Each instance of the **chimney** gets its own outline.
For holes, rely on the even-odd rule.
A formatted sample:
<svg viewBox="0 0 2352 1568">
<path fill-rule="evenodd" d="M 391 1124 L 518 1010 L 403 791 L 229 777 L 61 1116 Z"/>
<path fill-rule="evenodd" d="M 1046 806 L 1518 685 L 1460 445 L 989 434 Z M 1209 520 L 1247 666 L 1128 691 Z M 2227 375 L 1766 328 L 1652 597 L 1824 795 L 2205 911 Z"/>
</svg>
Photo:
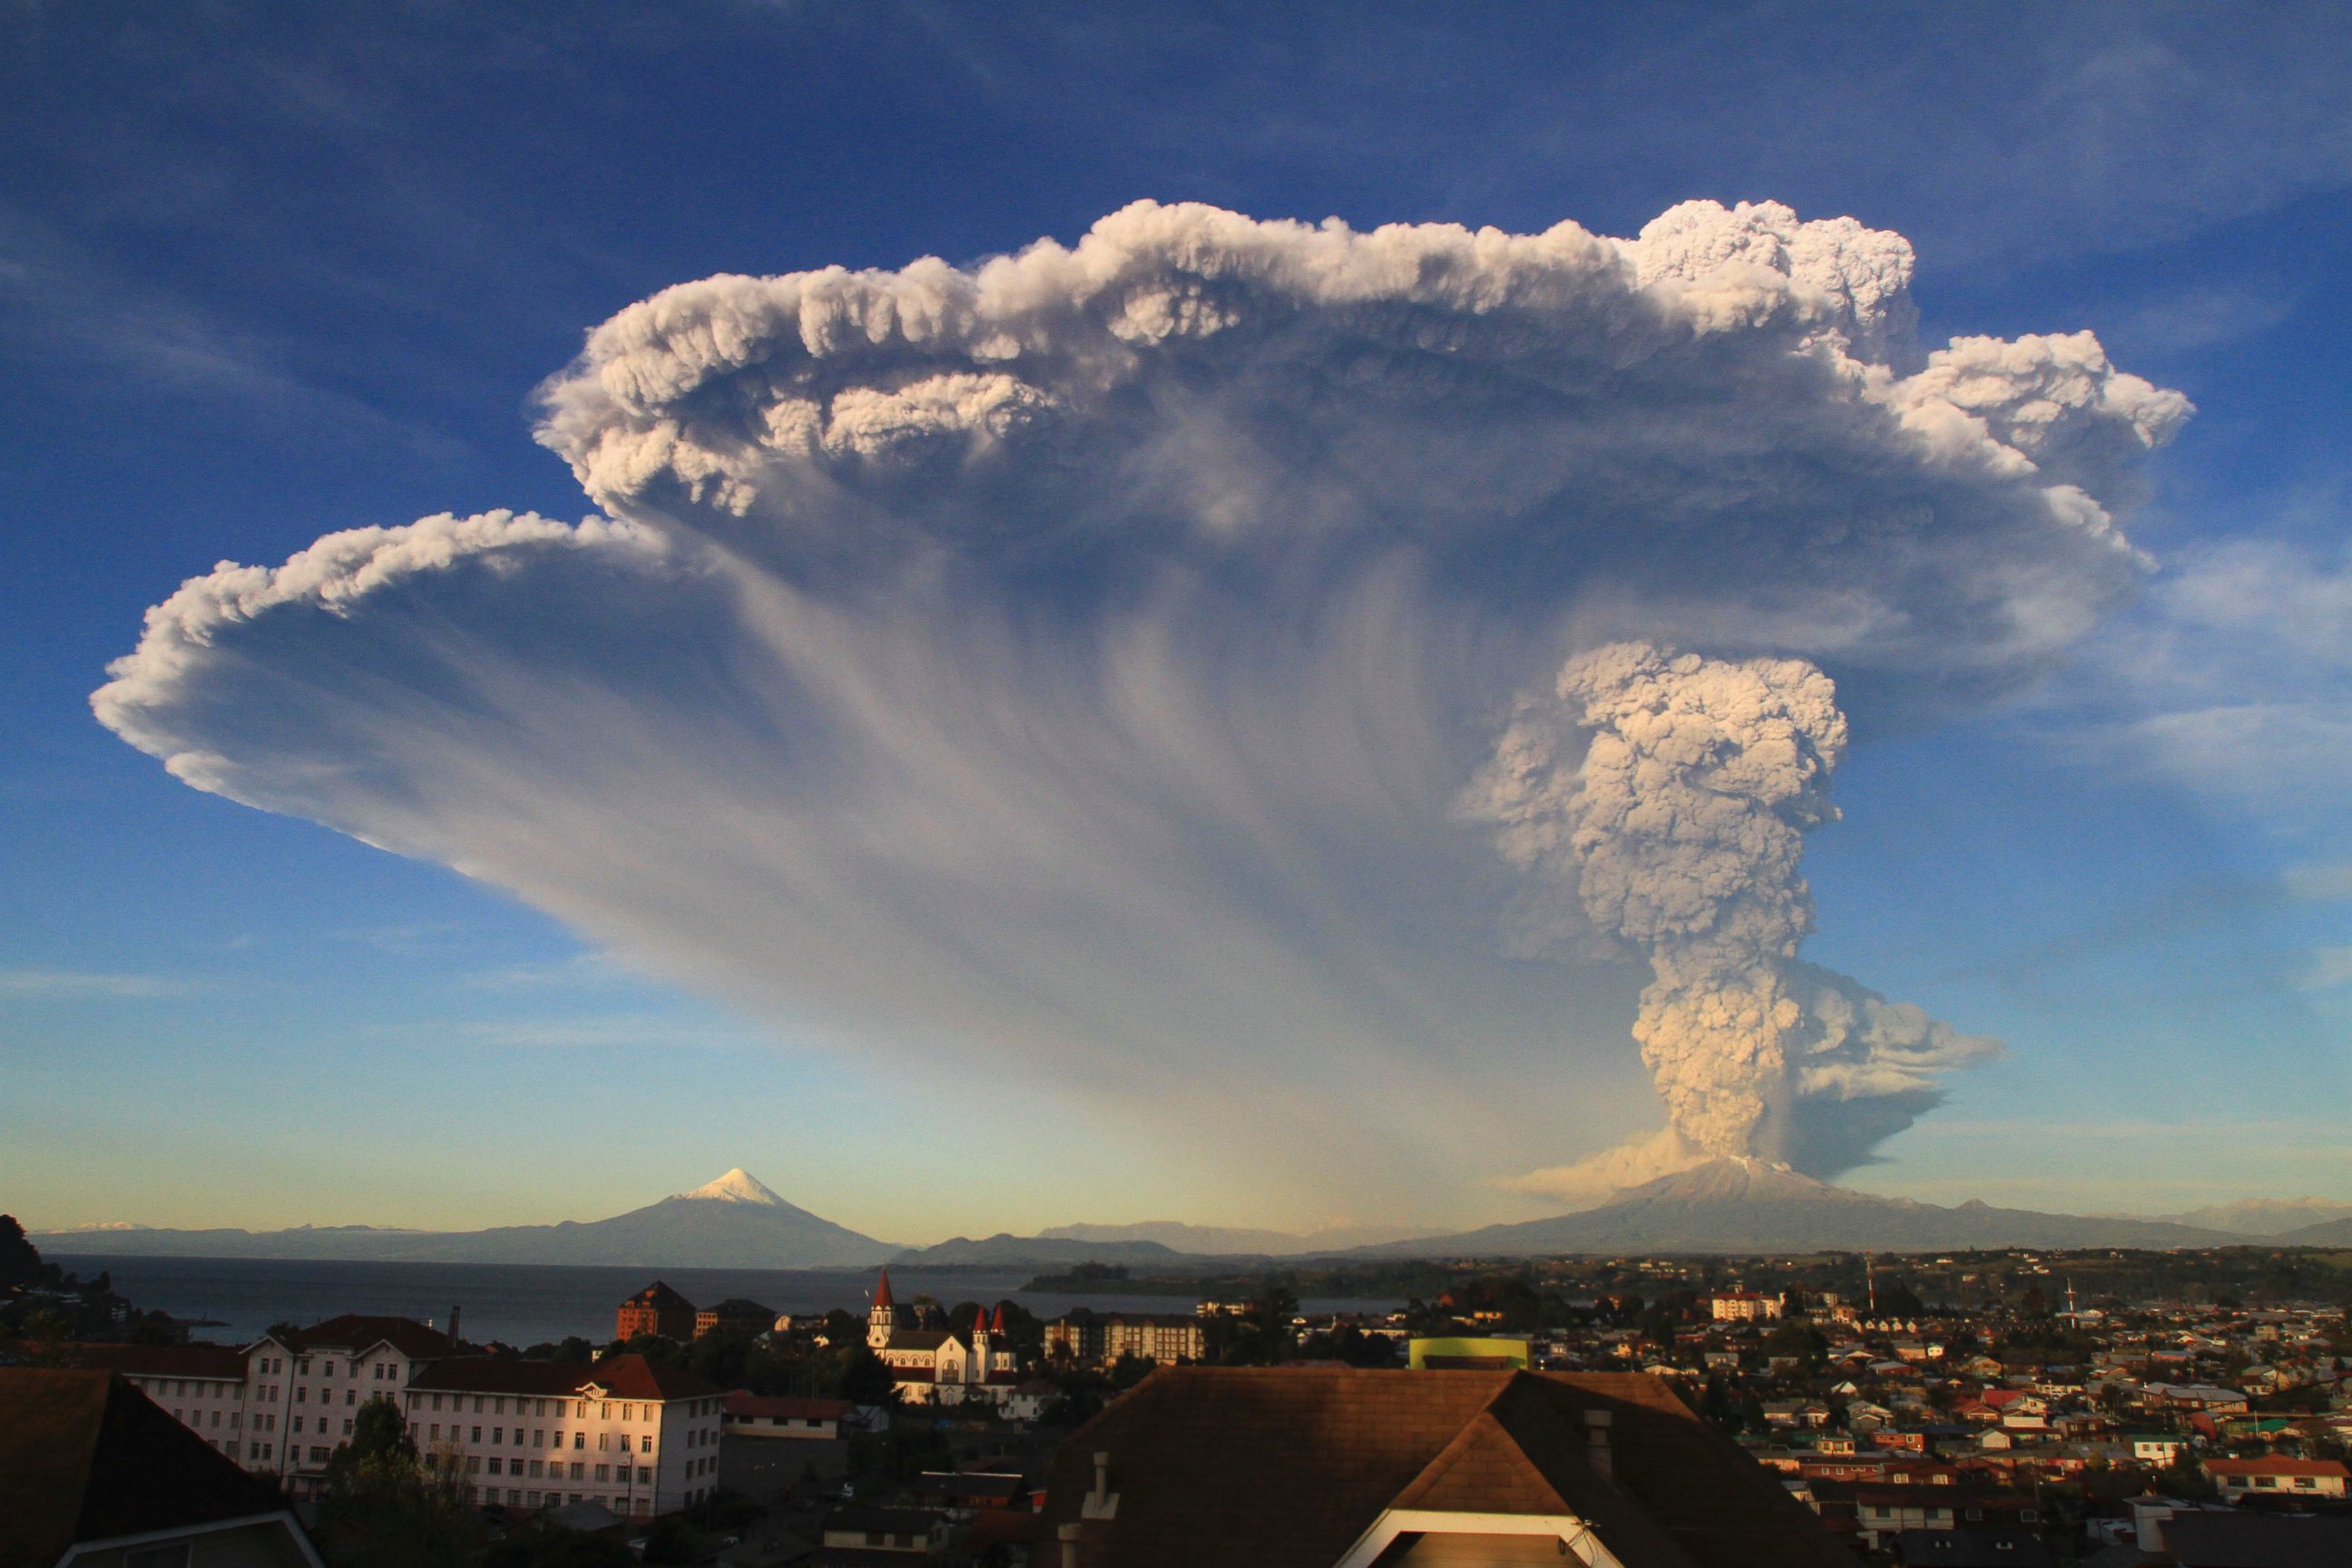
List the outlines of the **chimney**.
<svg viewBox="0 0 2352 1568">
<path fill-rule="evenodd" d="M 1057 1527 L 1056 1535 L 1060 1543 L 1059 1568 L 1079 1568 L 1079 1544 L 1080 1526 L 1075 1523 L 1066 1523 Z"/>
<path fill-rule="evenodd" d="M 1081 1500 L 1080 1518 L 1085 1521 L 1109 1520 L 1116 1518 L 1118 1496 L 1109 1490 L 1108 1475 L 1111 1457 L 1108 1451 L 1097 1451 L 1093 1456 L 1095 1480 L 1093 1489 Z"/>
<path fill-rule="evenodd" d="M 448 1331 L 448 1336 L 454 1345 L 461 1343 L 459 1337 L 460 1317 L 461 1307 L 454 1304 L 450 1315 L 450 1327 Z"/>
<path fill-rule="evenodd" d="M 1604 1409 L 1588 1409 L 1584 1414 L 1588 1442 L 1587 1459 L 1591 1468 L 1604 1479 L 1613 1479 L 1613 1458 L 1611 1438 L 1612 1413 Z"/>
</svg>

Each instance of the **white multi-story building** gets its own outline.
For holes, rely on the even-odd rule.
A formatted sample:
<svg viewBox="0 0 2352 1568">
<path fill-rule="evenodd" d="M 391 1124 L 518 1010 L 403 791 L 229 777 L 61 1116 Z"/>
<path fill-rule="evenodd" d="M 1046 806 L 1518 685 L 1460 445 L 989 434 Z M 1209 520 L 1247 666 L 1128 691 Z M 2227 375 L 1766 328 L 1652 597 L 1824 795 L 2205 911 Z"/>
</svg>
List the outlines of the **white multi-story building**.
<svg viewBox="0 0 2352 1568">
<path fill-rule="evenodd" d="M 456 1352 L 458 1342 L 431 1327 L 405 1318 L 351 1314 L 284 1337 L 268 1335 L 246 1347 L 102 1345 L 83 1347 L 84 1363 L 117 1371 L 182 1423 L 252 1472 L 271 1477 L 299 1497 L 316 1490 L 334 1448 L 352 1435 L 359 1405 L 376 1394 L 397 1395 L 419 1365 Z"/>
<path fill-rule="evenodd" d="M 446 1358 L 422 1367 L 401 1394 L 408 1430 L 422 1452 L 454 1457 L 478 1502 L 529 1508 L 593 1500 L 622 1515 L 647 1516 L 683 1508 L 709 1494 L 717 1485 L 724 1390 L 678 1369 L 623 1353 L 590 1365 L 481 1357 Z"/>
</svg>

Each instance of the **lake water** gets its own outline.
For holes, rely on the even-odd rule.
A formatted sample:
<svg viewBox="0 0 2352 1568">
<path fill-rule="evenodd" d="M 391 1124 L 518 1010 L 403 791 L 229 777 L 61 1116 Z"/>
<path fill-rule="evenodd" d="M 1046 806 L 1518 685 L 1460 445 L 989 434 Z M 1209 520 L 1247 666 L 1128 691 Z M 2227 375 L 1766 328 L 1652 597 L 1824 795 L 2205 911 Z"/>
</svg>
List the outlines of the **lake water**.
<svg viewBox="0 0 2352 1568">
<path fill-rule="evenodd" d="M 701 1306 L 742 1297 L 781 1312 L 820 1313 L 837 1307 L 863 1316 L 876 1276 L 875 1270 L 782 1270 L 101 1256 L 79 1254 L 58 1260 L 86 1279 L 108 1269 L 116 1290 L 142 1309 L 218 1323 L 193 1330 L 191 1337 L 225 1343 L 247 1343 L 281 1320 L 305 1325 L 345 1313 L 400 1315 L 446 1327 L 453 1306 L 462 1309 L 461 1331 L 467 1341 L 527 1346 L 578 1335 L 601 1344 L 612 1339 L 618 1304 L 657 1277 Z M 1012 1299 L 1040 1318 L 1055 1318 L 1079 1305 L 1104 1310 L 1186 1312 L 1193 1310 L 1194 1298 L 1022 1291 L 1031 1274 L 893 1269 L 893 1289 L 902 1301 L 927 1293 L 950 1305 Z M 1388 1311 L 1402 1305 L 1402 1300 L 1318 1299 L 1301 1302 L 1305 1311 Z"/>
</svg>

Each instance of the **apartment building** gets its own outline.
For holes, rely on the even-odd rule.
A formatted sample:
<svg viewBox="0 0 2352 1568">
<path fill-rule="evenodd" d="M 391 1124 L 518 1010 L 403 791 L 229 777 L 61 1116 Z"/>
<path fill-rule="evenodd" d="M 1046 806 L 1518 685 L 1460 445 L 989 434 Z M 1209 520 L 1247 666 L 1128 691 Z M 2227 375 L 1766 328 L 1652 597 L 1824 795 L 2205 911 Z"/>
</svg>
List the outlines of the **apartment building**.
<svg viewBox="0 0 2352 1568">
<path fill-rule="evenodd" d="M 359 1405 L 376 1394 L 397 1395 L 418 1365 L 458 1348 L 452 1337 L 411 1319 L 349 1313 L 289 1335 L 267 1335 L 247 1347 L 100 1345 L 83 1346 L 78 1359 L 86 1366 L 116 1372 L 215 1449 L 252 1472 L 272 1478 L 299 1498 L 316 1491 L 335 1447 L 352 1435 Z"/>
<path fill-rule="evenodd" d="M 76 1358 L 84 1368 L 115 1373 L 220 1454 L 244 1464 L 247 1437 L 247 1359 L 236 1348 L 210 1345 L 151 1346 L 106 1344 L 83 1347 Z"/>
<path fill-rule="evenodd" d="M 409 1431 L 422 1452 L 455 1456 L 478 1502 L 531 1508 L 594 1500 L 621 1515 L 648 1516 L 688 1506 L 717 1487 L 724 1390 L 678 1369 L 623 1353 L 590 1365 L 478 1357 L 448 1357 L 422 1367 L 401 1394 Z"/>
<path fill-rule="evenodd" d="M 1081 1307 L 1045 1327 L 1044 1352 L 1052 1359 L 1066 1359 L 1080 1365 L 1112 1365 L 1129 1355 L 1165 1365 L 1205 1360 L 1207 1351 L 1205 1321 L 1195 1315 L 1140 1313 L 1099 1314 Z"/>
<path fill-rule="evenodd" d="M 379 1394 L 396 1397 L 420 1366 L 460 1349 L 452 1336 L 408 1318 L 346 1313 L 285 1338 L 267 1335 L 243 1352 L 247 1366 L 247 1468 L 273 1474 L 298 1498 L 316 1494 L 334 1448 L 352 1435 L 358 1405 Z"/>
</svg>

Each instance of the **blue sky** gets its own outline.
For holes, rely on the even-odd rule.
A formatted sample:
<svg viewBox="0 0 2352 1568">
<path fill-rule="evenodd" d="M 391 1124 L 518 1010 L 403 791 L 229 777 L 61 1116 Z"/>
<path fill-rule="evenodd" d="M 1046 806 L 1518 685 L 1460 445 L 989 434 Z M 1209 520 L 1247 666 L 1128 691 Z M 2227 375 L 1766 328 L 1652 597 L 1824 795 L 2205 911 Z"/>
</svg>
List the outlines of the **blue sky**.
<svg viewBox="0 0 2352 1568">
<path fill-rule="evenodd" d="M 2010 1047 L 1848 1181 L 1878 1191 L 2084 1209 L 2163 1209 L 2248 1194 L 2352 1195 L 2346 1039 L 2352 1015 L 2352 797 L 2332 763 L 2352 688 L 2352 560 L 2345 549 L 2352 28 L 2335 9 L 2051 8 L 1653 7 L 1607 19 L 1551 9 L 843 6 L 415 7 L 362 16 L 230 5 L 178 14 L 103 5 L 16 7 L 0 23 L 0 1200 L 33 1222 L 486 1224 L 612 1213 L 739 1164 L 827 1216 L 894 1239 L 1159 1215 L 1237 1223 L 1516 1218 L 1540 1205 L 1481 1186 L 1265 1191 L 1254 1171 L 1007 1075 L 866 1052 L 725 993 L 646 978 L 540 911 L 444 868 L 187 788 L 92 721 L 88 697 L 154 603 L 219 560 L 275 563 L 330 531 L 506 507 L 576 519 L 589 508 L 562 461 L 531 441 L 530 395 L 604 319 L 658 289 L 711 274 L 971 260 L 1086 228 L 1136 197 L 1203 201 L 1258 216 L 1633 232 L 1675 202 L 1766 200 L 1902 233 L 1916 246 L 1922 340 L 2095 329 L 2117 364 L 2197 403 L 2126 526 L 2157 564 L 2139 598 L 2076 645 L 2072 665 L 2019 699 L 1856 747 L 1805 858 L 1820 921 L 1805 955 Z"/>
</svg>

